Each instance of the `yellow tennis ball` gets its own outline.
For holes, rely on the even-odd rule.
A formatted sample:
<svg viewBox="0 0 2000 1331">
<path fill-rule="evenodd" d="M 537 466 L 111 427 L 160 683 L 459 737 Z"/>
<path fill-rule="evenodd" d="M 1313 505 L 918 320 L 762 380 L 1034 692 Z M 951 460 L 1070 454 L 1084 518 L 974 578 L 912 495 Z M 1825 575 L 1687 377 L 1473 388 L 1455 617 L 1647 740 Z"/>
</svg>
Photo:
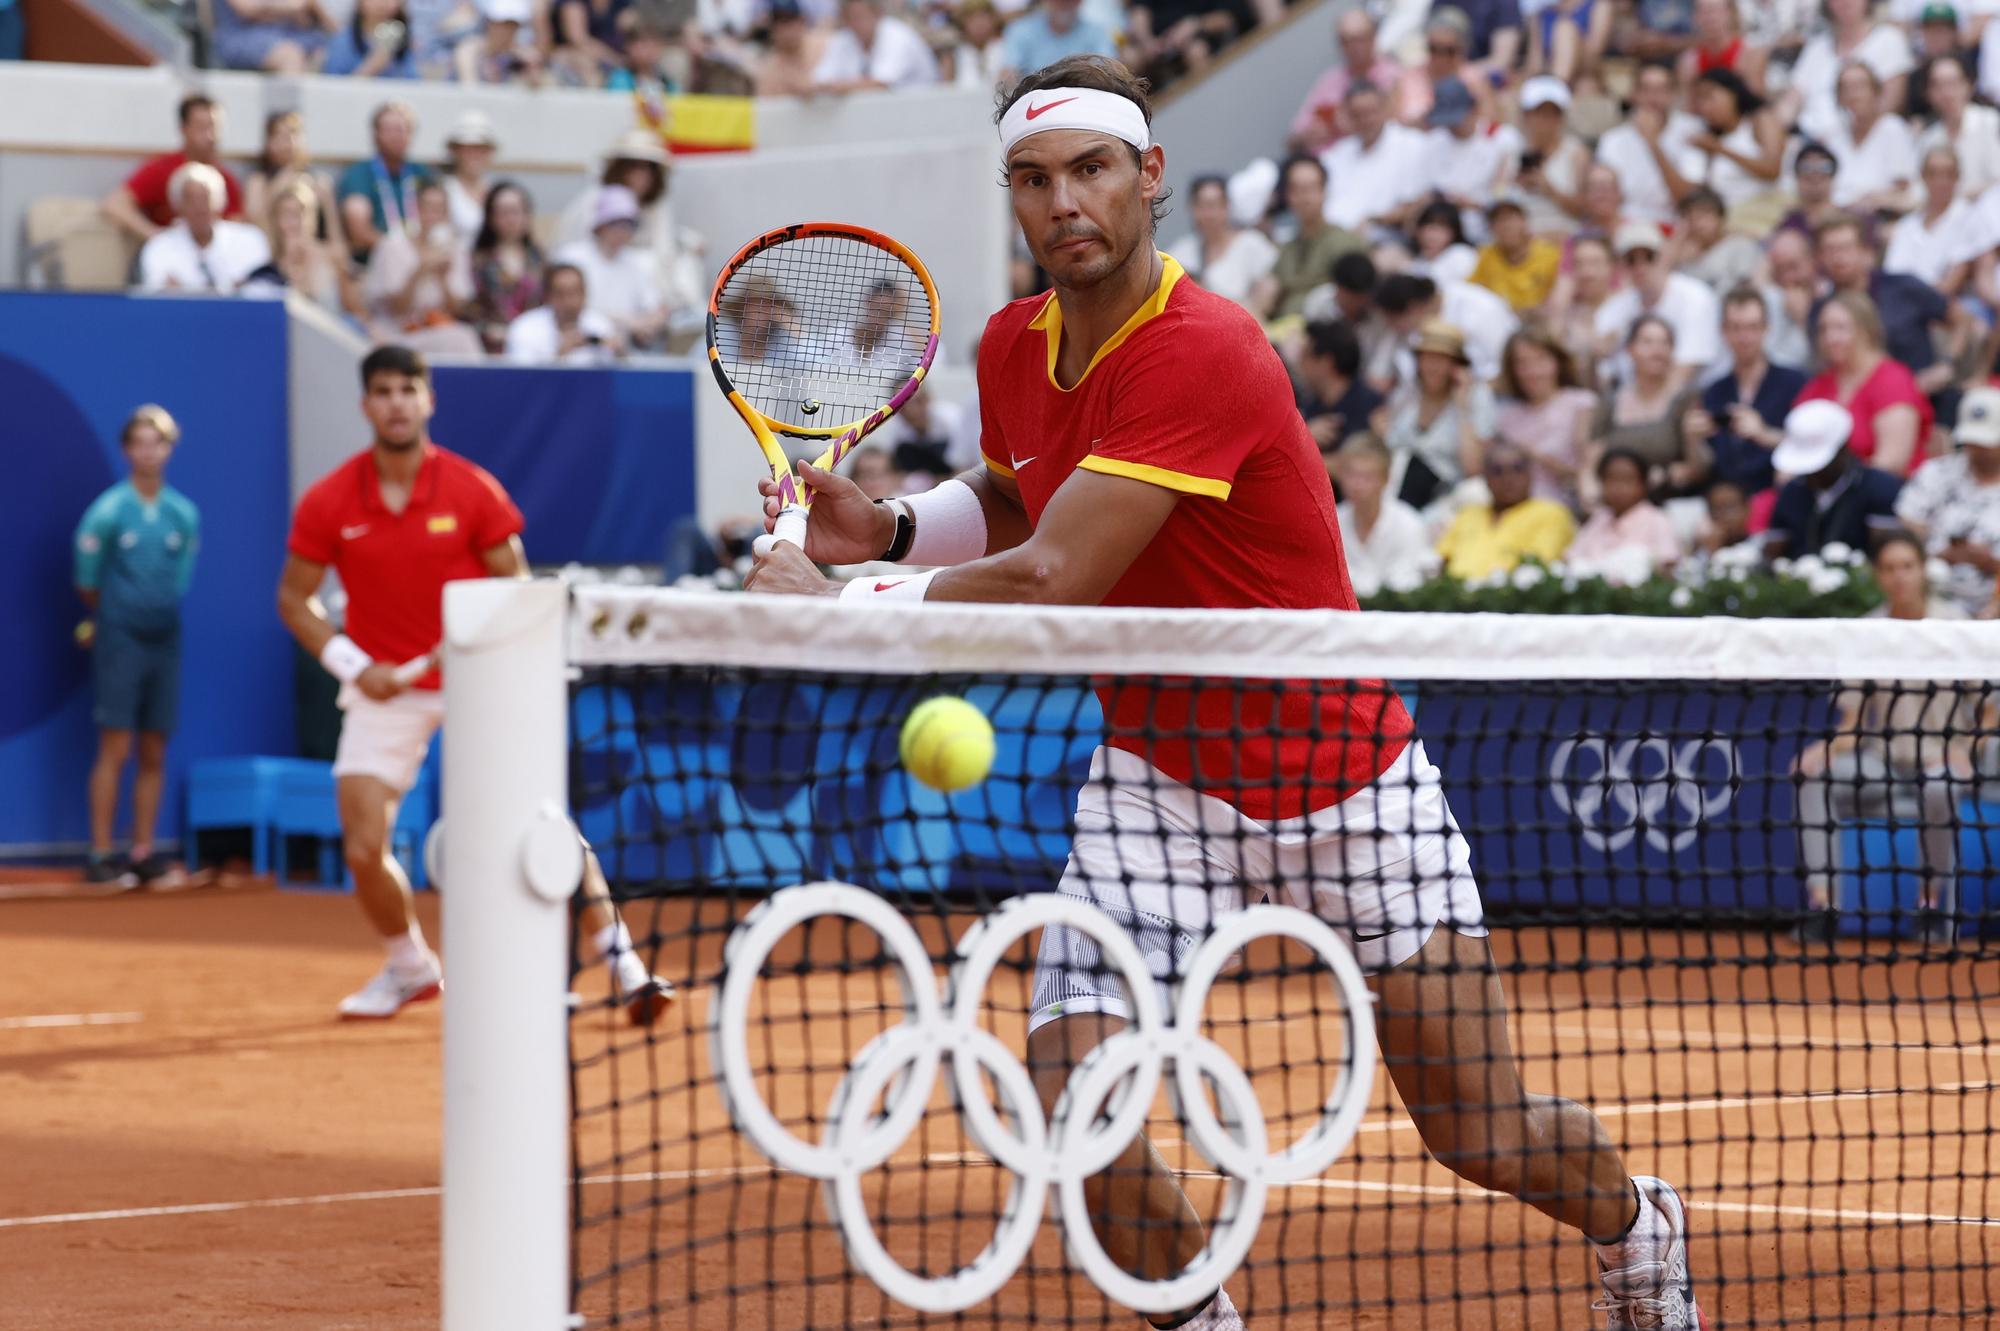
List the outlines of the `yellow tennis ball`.
<svg viewBox="0 0 2000 1331">
<path fill-rule="evenodd" d="M 990 722 L 980 710 L 960 697 L 939 696 L 921 703 L 909 714 L 901 732 L 899 750 L 904 767 L 921 783 L 939 792 L 955 792 L 979 783 L 989 774 L 995 755 L 995 736 Z"/>
</svg>

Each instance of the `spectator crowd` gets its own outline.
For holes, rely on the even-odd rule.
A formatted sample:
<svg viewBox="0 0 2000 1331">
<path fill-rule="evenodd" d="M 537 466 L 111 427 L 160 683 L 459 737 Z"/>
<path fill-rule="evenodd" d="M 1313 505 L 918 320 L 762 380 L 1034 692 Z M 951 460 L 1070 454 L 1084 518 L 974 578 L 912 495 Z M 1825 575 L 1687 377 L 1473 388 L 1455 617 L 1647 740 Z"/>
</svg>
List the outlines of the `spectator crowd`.
<svg viewBox="0 0 2000 1331">
<path fill-rule="evenodd" d="M 1070 54 L 1116 55 L 1158 83 L 1201 72 L 1234 38 L 1283 16 L 1284 0 L 831 0 L 212 0 L 211 48 L 216 64 L 236 69 L 381 78 L 608 88 L 643 93 L 819 95 L 943 84 L 994 87 Z"/>
<path fill-rule="evenodd" d="M 699 337 L 706 302 L 701 237 L 677 224 L 668 197 L 673 157 L 654 131 L 638 127 L 623 134 L 605 152 L 602 174 L 562 212 L 538 222 L 529 190 L 490 171 L 497 147 L 490 119 L 476 110 L 461 115 L 447 134 L 446 160 L 435 167 L 411 159 L 415 114 L 405 103 L 385 102 L 372 115 L 373 156 L 335 175 L 314 167 L 298 111 L 269 116 L 261 152 L 242 179 L 218 157 L 220 109 L 199 93 L 179 104 L 182 148 L 145 161 L 103 201 L 102 214 L 140 243 L 134 279 L 142 290 L 221 294 L 296 292 L 367 332 L 371 339 L 444 355 L 500 355 L 527 364 L 602 364 L 634 352 L 680 354 Z"/>
<path fill-rule="evenodd" d="M 1528 559 L 1629 583 L 1702 561 L 1796 560 L 1836 545 L 1869 551 L 1892 531 L 1913 533 L 1956 611 L 1991 614 L 2000 564 L 2000 270 L 2000 22 L 2000 5 L 1828 0 L 1821 6 L 1713 0 L 1572 4 L 1550 0 L 1337 6 L 1332 64 L 1304 93 L 1282 150 L 1202 176 L 1187 189 L 1188 228 L 1163 240 L 1190 277 L 1249 308 L 1282 353 L 1336 493 L 1357 590 L 1412 586 L 1440 570 L 1464 579 L 1499 579 Z M 1377 22 L 1381 14 L 1411 35 L 1391 45 Z"/>
</svg>

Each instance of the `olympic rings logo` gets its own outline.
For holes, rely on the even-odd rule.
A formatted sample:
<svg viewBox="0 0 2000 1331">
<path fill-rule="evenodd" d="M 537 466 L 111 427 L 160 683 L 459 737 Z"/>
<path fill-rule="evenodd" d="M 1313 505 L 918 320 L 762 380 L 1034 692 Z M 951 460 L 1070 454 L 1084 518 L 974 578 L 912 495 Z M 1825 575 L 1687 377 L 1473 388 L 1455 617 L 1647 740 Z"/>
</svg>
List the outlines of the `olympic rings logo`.
<svg viewBox="0 0 2000 1331">
<path fill-rule="evenodd" d="M 1643 830 L 1647 845 L 1661 852 L 1676 853 L 1698 840 L 1702 823 L 1726 811 L 1734 796 L 1739 769 L 1736 747 L 1726 738 L 1716 737 L 1689 740 L 1676 745 L 1662 736 L 1613 742 L 1600 735 L 1565 741 L 1554 752 L 1549 771 L 1551 793 L 1558 806 L 1578 823 L 1586 845 L 1607 854 L 1629 846 Z"/>
<path fill-rule="evenodd" d="M 1051 893 L 1013 899 L 969 928 L 955 949 L 946 994 L 938 995 L 930 959 L 912 925 L 881 897 L 845 883 L 816 883 L 781 890 L 756 907 L 731 934 L 710 1028 L 712 1056 L 734 1124 L 777 1166 L 824 1182 L 827 1208 L 855 1264 L 892 1298 L 926 1313 L 961 1311 L 992 1296 L 1018 1270 L 1034 1239 L 1053 1186 L 1070 1256 L 1108 1297 L 1141 1312 L 1172 1312 L 1208 1296 L 1241 1264 L 1255 1237 L 1270 1187 L 1320 1175 L 1350 1142 L 1368 1102 L 1374 1070 L 1372 1009 L 1360 968 L 1327 923 L 1296 909 L 1262 904 L 1225 917 L 1183 961 L 1168 1025 L 1149 970 L 1129 932 L 1087 903 Z M 759 1093 L 750 1062 L 747 1023 L 751 992 L 780 937 L 820 915 L 844 917 L 874 929 L 898 969 L 906 1017 L 863 1047 L 832 1095 L 822 1141 L 809 1143 L 785 1128 Z M 1210 988 L 1228 959 L 1249 941 L 1266 936 L 1289 937 L 1312 949 L 1331 971 L 1346 1023 L 1336 1078 L 1313 1128 L 1283 1151 L 1269 1152 L 1267 1125 L 1249 1078 L 1222 1048 L 1198 1033 Z M 955 1103 L 977 1148 L 1013 1175 L 992 1241 L 970 1264 L 943 1276 L 922 1277 L 901 1266 L 879 1239 L 864 1201 L 861 1177 L 888 1161 L 913 1133 L 947 1058 Z M 1132 1021 L 1080 1060 L 1046 1124 L 1030 1074 L 1013 1051 L 979 1024 L 979 1005 L 993 970 L 1018 939 L 1050 925 L 1068 926 L 1091 937 L 1124 981 Z M 1103 1250 L 1092 1226 L 1083 1183 L 1106 1168 L 1142 1129 L 1169 1061 L 1175 1069 L 1168 1090 L 1191 1143 L 1230 1181 L 1205 1246 L 1189 1266 L 1170 1278 L 1149 1281 L 1127 1273 Z M 984 1093 L 982 1069 L 997 1090 L 998 1106 Z"/>
</svg>

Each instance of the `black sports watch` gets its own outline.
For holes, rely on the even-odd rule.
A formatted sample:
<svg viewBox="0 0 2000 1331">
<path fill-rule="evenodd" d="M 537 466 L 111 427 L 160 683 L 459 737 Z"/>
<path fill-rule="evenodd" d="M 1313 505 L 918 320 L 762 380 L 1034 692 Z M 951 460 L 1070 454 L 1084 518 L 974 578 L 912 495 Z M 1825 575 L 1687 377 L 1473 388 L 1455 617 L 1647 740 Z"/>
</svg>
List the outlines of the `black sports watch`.
<svg viewBox="0 0 2000 1331">
<path fill-rule="evenodd" d="M 915 524 L 907 505 L 897 501 L 877 499 L 876 504 L 889 506 L 894 514 L 895 524 L 891 541 L 881 558 L 888 562 L 899 562 L 907 556 L 914 539 Z"/>
</svg>

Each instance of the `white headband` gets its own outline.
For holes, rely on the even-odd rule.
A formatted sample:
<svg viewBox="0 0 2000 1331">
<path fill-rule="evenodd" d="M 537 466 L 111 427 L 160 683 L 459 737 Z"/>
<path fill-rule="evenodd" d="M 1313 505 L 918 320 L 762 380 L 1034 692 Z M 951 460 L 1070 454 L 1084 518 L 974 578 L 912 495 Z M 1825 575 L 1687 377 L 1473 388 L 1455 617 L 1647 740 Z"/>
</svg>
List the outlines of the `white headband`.
<svg viewBox="0 0 2000 1331">
<path fill-rule="evenodd" d="M 1008 110 L 999 125 L 1003 159 L 1025 137 L 1051 130 L 1088 130 L 1106 133 L 1123 140 L 1143 154 L 1152 146 L 1149 129 L 1139 105 L 1124 96 L 1087 87 L 1046 88 L 1019 98 Z"/>
</svg>

